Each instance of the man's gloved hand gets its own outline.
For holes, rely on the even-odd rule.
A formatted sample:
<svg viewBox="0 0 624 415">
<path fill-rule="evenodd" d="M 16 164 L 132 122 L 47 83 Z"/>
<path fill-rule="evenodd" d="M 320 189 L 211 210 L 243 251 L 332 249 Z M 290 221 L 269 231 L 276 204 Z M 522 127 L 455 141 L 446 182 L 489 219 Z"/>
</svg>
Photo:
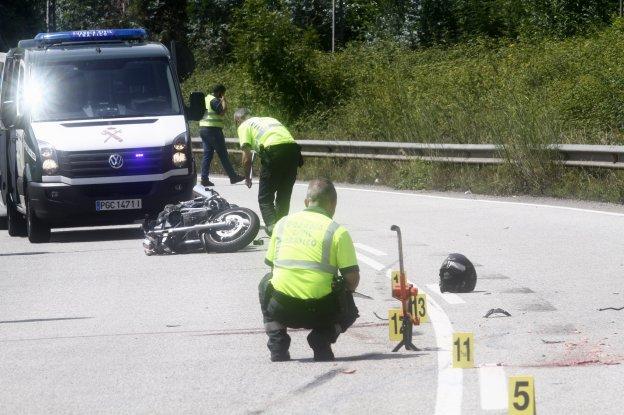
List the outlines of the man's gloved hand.
<svg viewBox="0 0 624 415">
<path fill-rule="evenodd" d="M 334 276 L 332 283 L 332 291 L 336 292 L 343 291 L 346 289 L 345 282 L 344 278 L 341 276 Z"/>
</svg>

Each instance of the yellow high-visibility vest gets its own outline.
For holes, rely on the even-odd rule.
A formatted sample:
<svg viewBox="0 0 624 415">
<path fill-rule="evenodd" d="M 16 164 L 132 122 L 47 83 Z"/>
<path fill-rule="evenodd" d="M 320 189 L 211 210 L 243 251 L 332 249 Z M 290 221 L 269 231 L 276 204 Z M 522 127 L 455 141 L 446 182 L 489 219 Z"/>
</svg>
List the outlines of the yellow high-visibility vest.
<svg viewBox="0 0 624 415">
<path fill-rule="evenodd" d="M 346 229 L 334 221 L 320 208 L 309 208 L 304 211 L 284 217 L 275 226 L 265 261 L 273 266 L 273 272 L 271 283 L 274 289 L 291 297 L 303 299 L 319 299 L 331 293 L 333 277 L 338 274 L 338 270 L 357 266 L 357 260 L 352 240 Z"/>
<path fill-rule="evenodd" d="M 254 151 L 259 151 L 260 146 L 267 148 L 273 145 L 291 143 L 296 142 L 289 131 L 276 119 L 269 117 L 251 117 L 239 125 L 238 129 L 239 143 L 241 147 L 246 144 L 250 146 Z"/>
<path fill-rule="evenodd" d="M 217 113 L 213 110 L 210 104 L 213 99 L 216 98 L 212 95 L 207 95 L 205 98 L 206 110 L 204 115 L 202 119 L 200 120 L 199 125 L 201 127 L 213 127 L 224 128 L 224 116 Z"/>
</svg>

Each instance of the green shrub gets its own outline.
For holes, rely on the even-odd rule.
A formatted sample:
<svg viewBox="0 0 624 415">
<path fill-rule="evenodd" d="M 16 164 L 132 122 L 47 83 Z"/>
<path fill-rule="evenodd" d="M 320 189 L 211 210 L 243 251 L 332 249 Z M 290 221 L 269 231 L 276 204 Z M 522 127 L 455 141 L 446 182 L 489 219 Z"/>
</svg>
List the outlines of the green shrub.
<svg viewBox="0 0 624 415">
<path fill-rule="evenodd" d="M 483 39 L 447 48 L 438 47 L 415 51 L 394 42 L 377 42 L 369 44 L 353 44 L 334 54 L 309 51 L 302 84 L 312 91 L 323 91 L 324 97 L 298 101 L 276 88 L 273 93 L 259 94 L 267 87 L 243 64 L 207 69 L 185 83 L 184 88 L 206 86 L 218 80 L 227 83 L 231 107 L 243 105 L 251 107 L 255 113 L 275 116 L 286 121 L 297 139 L 312 138 L 447 143 L 495 143 L 503 145 L 502 157 L 508 161 L 500 166 L 454 166 L 429 163 L 392 163 L 315 159 L 305 171 L 311 174 L 337 170 L 342 179 L 371 183 L 375 181 L 407 188 L 466 189 L 504 194 L 523 193 L 560 196 L 567 195 L 616 201 L 624 197 L 623 172 L 599 173 L 595 171 L 565 168 L 559 164 L 555 154 L 544 149 L 551 143 L 601 144 L 624 145 L 624 21 L 616 19 L 612 27 L 588 36 L 528 43 L 513 43 Z M 236 133 L 229 125 L 228 134 Z M 291 107 L 301 105 L 295 113 Z"/>
</svg>

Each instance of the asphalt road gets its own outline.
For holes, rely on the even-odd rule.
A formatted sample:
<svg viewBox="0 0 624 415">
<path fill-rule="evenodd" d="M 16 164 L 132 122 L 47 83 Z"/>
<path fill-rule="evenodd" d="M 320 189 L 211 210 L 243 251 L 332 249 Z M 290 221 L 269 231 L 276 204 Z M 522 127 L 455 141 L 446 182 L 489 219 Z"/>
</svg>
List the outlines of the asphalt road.
<svg viewBox="0 0 624 415">
<path fill-rule="evenodd" d="M 336 362 L 314 363 L 303 332 L 292 332 L 291 362 L 270 363 L 257 302 L 257 282 L 267 270 L 263 263 L 264 247 L 256 245 L 236 254 L 195 254 L 149 258 L 143 255 L 139 227 L 54 230 L 52 244 L 31 245 L 25 238 L 11 238 L 2 230 L 0 237 L 0 413 L 406 413 L 441 414 L 507 413 L 507 377 L 514 375 L 533 375 L 537 408 L 541 414 L 624 413 L 624 311 L 597 309 L 624 306 L 624 210 L 622 206 L 516 198 L 487 198 L 473 195 L 399 192 L 377 188 L 340 187 L 336 220 L 348 227 L 356 243 L 363 278 L 359 290 L 374 300 L 356 299 L 362 318 L 335 344 Z M 418 326 L 414 341 L 421 351 L 392 353 L 386 322 L 377 319 L 399 303 L 390 297 L 388 270 L 397 267 L 396 235 L 388 229 L 395 223 L 403 229 L 407 275 L 428 295 L 431 322 Z M 462 252 L 476 264 L 479 280 L 474 293 L 442 296 L 435 292 L 438 268 L 448 252 Z M 475 369 L 450 369 L 452 332 L 474 333 Z M 256 191 L 217 180 L 217 188 L 230 202 L 257 209 Z M 296 185 L 291 210 L 302 209 L 305 185 Z M 512 317 L 482 318 L 491 308 L 504 308 Z"/>
</svg>

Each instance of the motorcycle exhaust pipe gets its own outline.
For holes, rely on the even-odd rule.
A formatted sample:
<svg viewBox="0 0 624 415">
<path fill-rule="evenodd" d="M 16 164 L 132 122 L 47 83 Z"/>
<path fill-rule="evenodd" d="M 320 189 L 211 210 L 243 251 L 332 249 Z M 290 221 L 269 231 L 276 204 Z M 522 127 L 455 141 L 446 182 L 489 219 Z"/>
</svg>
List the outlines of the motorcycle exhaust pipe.
<svg viewBox="0 0 624 415">
<path fill-rule="evenodd" d="M 232 220 L 228 220 L 224 222 L 210 223 L 203 224 L 184 227 L 173 228 L 162 230 L 154 230 L 150 232 L 157 235 L 171 234 L 182 233 L 192 231 L 219 230 L 228 229 L 235 225 Z"/>
</svg>

